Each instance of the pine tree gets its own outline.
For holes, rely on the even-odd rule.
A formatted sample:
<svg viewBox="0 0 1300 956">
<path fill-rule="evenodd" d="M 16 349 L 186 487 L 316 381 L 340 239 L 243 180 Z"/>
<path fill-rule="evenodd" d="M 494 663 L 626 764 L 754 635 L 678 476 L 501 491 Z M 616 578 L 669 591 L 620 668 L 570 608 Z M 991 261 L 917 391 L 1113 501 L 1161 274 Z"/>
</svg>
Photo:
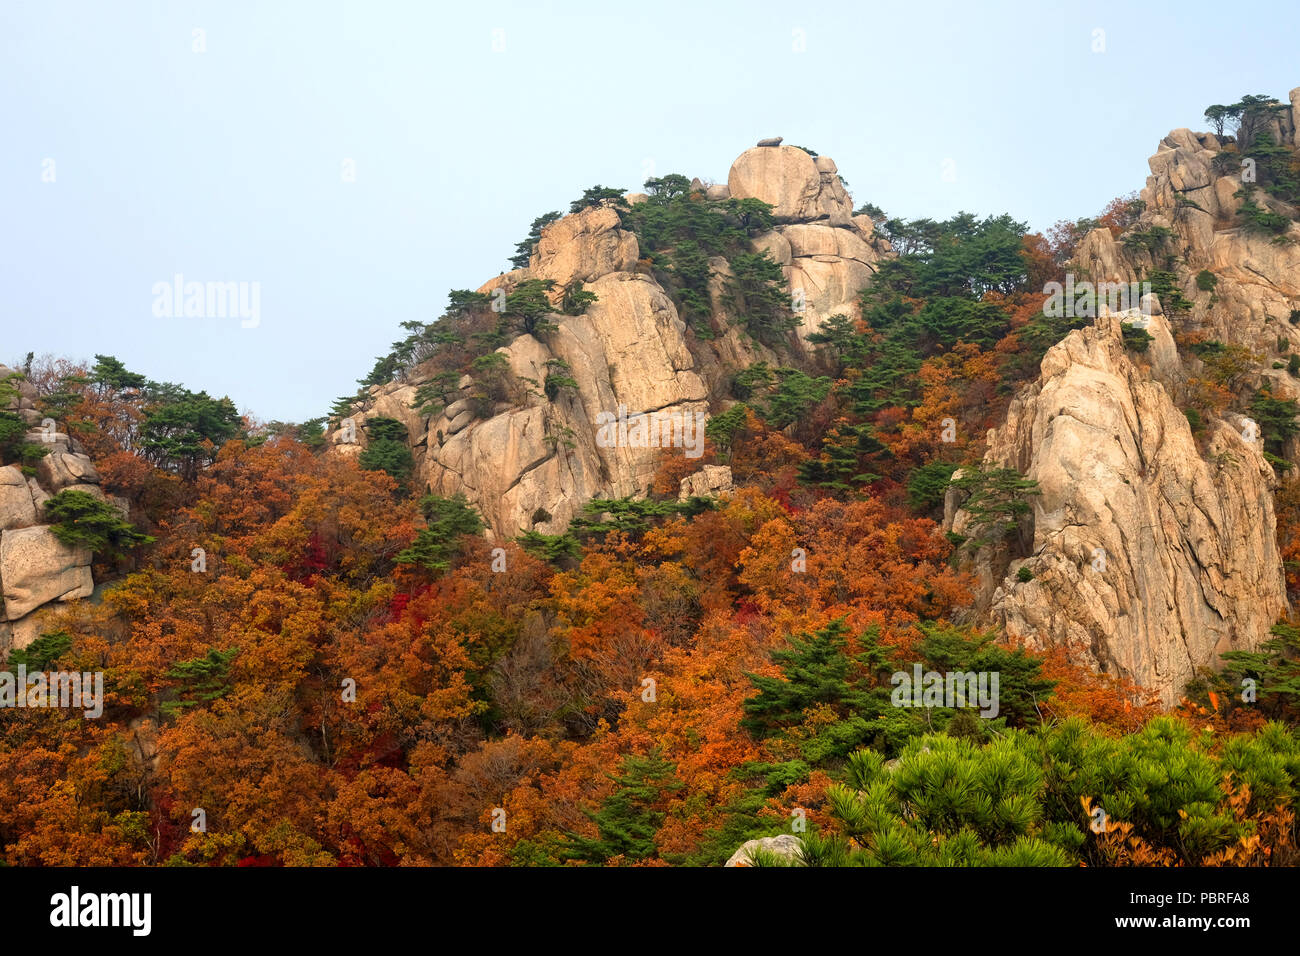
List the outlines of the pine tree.
<svg viewBox="0 0 1300 956">
<path fill-rule="evenodd" d="M 240 651 L 236 647 L 224 652 L 215 649 L 210 649 L 205 656 L 177 662 L 166 673 L 166 677 L 179 685 L 176 689 L 177 699 L 166 701 L 161 704 L 163 714 L 174 716 L 184 710 L 202 703 L 208 703 L 223 697 L 231 688 L 229 669 L 230 664 Z"/>
<path fill-rule="evenodd" d="M 865 649 L 855 658 L 850 656 L 847 647 L 847 627 L 841 618 L 811 634 L 791 635 L 788 648 L 774 650 L 771 656 L 782 672 L 781 678 L 746 674 L 759 693 L 744 702 L 745 716 L 739 724 L 756 737 L 765 737 L 800 722 L 808 708 L 821 704 L 831 705 L 844 714 L 875 716 L 890 707 L 888 690 L 876 685 L 875 674 L 886 667 L 888 655 L 877 643 L 878 633 L 874 628 L 858 639 Z"/>
<path fill-rule="evenodd" d="M 412 545 L 398 554 L 396 559 L 398 563 L 415 564 L 435 572 L 446 571 L 462 551 L 462 538 L 467 535 L 477 535 L 483 530 L 484 524 L 479 514 L 459 491 L 451 499 L 427 494 L 421 501 L 420 507 L 428 522 L 427 526 L 419 531 Z"/>
<path fill-rule="evenodd" d="M 655 837 L 665 817 L 664 804 L 668 795 L 685 785 L 676 776 L 676 766 L 655 752 L 645 757 L 632 754 L 624 756 L 622 775 L 606 775 L 617 784 L 614 791 L 604 799 L 598 811 L 584 811 L 596 825 L 599 836 L 593 840 L 574 833 L 568 834 L 568 846 L 561 852 L 564 857 L 600 864 L 617 855 L 635 862 L 654 856 L 656 849 Z"/>
<path fill-rule="evenodd" d="M 967 466 L 962 469 L 962 474 L 951 482 L 951 486 L 969 493 L 961 508 L 970 516 L 969 531 L 965 544 L 973 549 L 999 544 L 1020 531 L 1022 522 L 1030 513 L 1032 506 L 1028 500 L 1029 496 L 1040 494 L 1036 481 L 1025 478 L 1013 468 L 998 468 L 986 471 L 980 466 Z"/>
<path fill-rule="evenodd" d="M 406 426 L 394 419 L 383 417 L 376 417 L 368 420 L 365 424 L 368 440 L 367 446 L 358 457 L 358 465 L 365 470 L 380 470 L 386 472 L 402 486 L 409 480 L 414 470 L 414 457 L 407 443 L 408 437 Z"/>
<path fill-rule="evenodd" d="M 63 543 L 70 546 L 85 546 L 96 554 L 114 557 L 128 549 L 153 542 L 154 538 L 138 531 L 135 526 L 124 520 L 116 507 L 86 492 L 66 488 L 45 502 L 45 514 L 51 525 L 51 532 Z"/>
<path fill-rule="evenodd" d="M 536 218 L 531 224 L 529 233 L 525 239 L 516 245 L 515 255 L 510 258 L 510 262 L 513 268 L 518 269 L 529 268 L 532 251 L 541 237 L 542 229 L 561 218 L 561 213 L 557 211 L 552 211 Z"/>
</svg>

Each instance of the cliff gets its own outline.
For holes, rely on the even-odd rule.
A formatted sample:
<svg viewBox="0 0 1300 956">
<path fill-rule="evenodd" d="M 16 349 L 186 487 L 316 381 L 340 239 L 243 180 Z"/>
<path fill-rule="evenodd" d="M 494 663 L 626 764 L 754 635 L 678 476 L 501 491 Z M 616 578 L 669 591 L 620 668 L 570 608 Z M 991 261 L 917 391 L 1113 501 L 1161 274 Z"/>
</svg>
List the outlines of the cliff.
<svg viewBox="0 0 1300 956">
<path fill-rule="evenodd" d="M 1278 481 L 1256 422 L 1226 409 L 1190 411 L 1193 393 L 1215 377 L 1205 360 L 1225 346 L 1238 346 L 1245 365 L 1279 399 L 1300 397 L 1300 382 L 1281 360 L 1300 346 L 1300 244 L 1295 209 L 1261 192 L 1255 202 L 1289 220 L 1280 235 L 1263 235 L 1240 221 L 1244 163 L 1213 134 L 1171 131 L 1152 156 L 1139 219 L 1116 238 L 1108 228 L 1093 229 L 1080 243 L 1069 269 L 1080 283 L 1164 281 L 1163 297 L 1144 299 L 1143 308 L 1112 315 L 1103 304 L 1093 325 L 1072 332 L 1045 354 L 1038 379 L 1015 398 L 1004 424 L 990 432 L 984 466 L 1015 469 L 1040 485 L 1023 539 L 1031 542 L 1023 553 L 985 548 L 969 564 L 978 577 L 976 612 L 1030 647 L 1065 646 L 1073 658 L 1155 689 L 1166 704 L 1175 703 L 1187 681 L 1225 651 L 1257 648 L 1289 605 L 1277 543 L 1272 493 Z M 1294 144 L 1300 122 L 1300 90 L 1295 90 L 1289 110 L 1273 118 L 1270 132 L 1275 142 Z M 958 492 L 949 490 L 945 523 L 957 535 L 971 523 Z M 1124 325 L 1145 329 L 1152 338 L 1144 353 L 1125 347 Z"/>
<path fill-rule="evenodd" d="M 597 298 L 581 315 L 548 315 L 553 331 L 521 335 L 500 349 L 515 383 L 545 381 L 549 363 L 563 362 L 575 386 L 550 399 L 538 388 L 516 389 L 515 401 L 498 403 L 484 416 L 471 402 L 472 377 L 463 378 L 440 414 L 426 418 L 411 406 L 425 379 L 418 368 L 406 381 L 375 387 L 352 411 L 356 434 L 336 429 L 327 436 L 337 454 L 357 454 L 367 444 L 365 421 L 381 416 L 403 422 L 416 458 L 416 486 L 444 496 L 462 493 L 479 508 L 494 535 L 508 538 L 526 530 L 557 534 L 589 499 L 645 495 L 655 474 L 661 449 L 624 444 L 604 448 L 599 440 L 600 417 L 656 413 L 666 419 L 704 422 L 731 402 L 726 384 L 735 371 L 759 361 L 810 366 L 816 359 L 807 339 L 829 315 L 854 312 L 857 293 L 869 283 L 876 262 L 890 251 L 867 216 L 855 216 L 832 160 L 789 146 L 749 148 L 732 164 L 727 184 L 700 189 L 696 200 L 707 204 L 752 197 L 773 206 L 774 228 L 753 238 L 752 246 L 777 261 L 802 324 L 784 341 L 769 346 L 744 333 L 729 305 L 727 258 L 711 256 L 709 338 L 689 331 L 670 295 L 643 264 L 637 237 L 622 225 L 617 209 L 599 205 L 564 217 L 542 229 L 528 268 L 503 274 L 478 288 L 479 293 L 511 292 L 530 279 L 551 280 L 561 289 L 580 283 Z M 628 202 L 646 202 L 645 195 L 633 194 Z"/>
</svg>

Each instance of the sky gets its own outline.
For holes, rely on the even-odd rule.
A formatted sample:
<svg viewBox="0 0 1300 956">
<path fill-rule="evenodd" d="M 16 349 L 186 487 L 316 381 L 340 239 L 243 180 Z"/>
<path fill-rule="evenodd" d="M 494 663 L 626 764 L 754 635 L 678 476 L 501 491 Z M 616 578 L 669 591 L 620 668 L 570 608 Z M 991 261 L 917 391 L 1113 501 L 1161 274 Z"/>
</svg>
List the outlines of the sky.
<svg viewBox="0 0 1300 956">
<path fill-rule="evenodd" d="M 1206 129 L 1203 108 L 1254 92 L 1280 97 L 1300 84 L 1300 4 L 1264 0 L 1234 12 L 1217 3 L 805 2 L 654 3 L 328 2 L 0 0 L 0 361 L 12 365 L 30 351 L 78 360 L 109 353 L 150 378 L 229 397 L 260 420 L 302 421 L 325 413 L 402 336 L 401 322 L 437 318 L 452 288 L 475 288 L 502 271 L 536 215 L 562 208 L 594 183 L 637 190 L 646 178 L 676 172 L 724 183 L 732 160 L 760 138 L 776 136 L 834 158 L 854 198 L 906 218 L 1009 214 L 1036 229 L 1098 212 L 1109 199 L 1141 189 L 1160 138 L 1173 128 Z M 181 275 L 183 283 L 239 283 L 247 308 L 239 314 L 190 316 L 164 293 Z"/>
</svg>

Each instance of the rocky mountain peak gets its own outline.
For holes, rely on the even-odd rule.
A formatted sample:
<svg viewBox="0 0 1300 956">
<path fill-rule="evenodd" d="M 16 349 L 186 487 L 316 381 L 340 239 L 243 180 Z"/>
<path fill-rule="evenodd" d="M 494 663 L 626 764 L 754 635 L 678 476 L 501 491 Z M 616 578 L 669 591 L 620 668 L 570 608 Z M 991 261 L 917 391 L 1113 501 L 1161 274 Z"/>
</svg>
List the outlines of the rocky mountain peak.
<svg viewBox="0 0 1300 956">
<path fill-rule="evenodd" d="M 503 358 L 509 381 L 489 404 L 472 399 L 479 382 L 467 375 L 438 414 L 424 415 L 410 407 L 424 379 L 419 369 L 405 381 L 375 387 L 352 413 L 353 429 L 335 429 L 328 436 L 337 454 L 355 454 L 367 443 L 365 421 L 378 417 L 393 418 L 405 425 L 416 459 L 416 482 L 439 495 L 463 493 L 482 511 L 494 536 L 510 537 L 527 530 L 558 534 L 591 498 L 645 495 L 664 451 L 658 447 L 604 447 L 597 441 L 601 416 L 650 413 L 704 423 L 734 401 L 727 388 L 734 370 L 757 361 L 808 366 L 816 360 L 807 338 L 832 314 L 854 314 L 857 294 L 869 284 L 877 261 L 891 252 L 866 215 L 855 216 L 833 160 L 780 144 L 748 149 L 732 163 L 726 185 L 692 187 L 701 201 L 722 206 L 730 200 L 756 199 L 771 206 L 772 228 L 752 238 L 752 250 L 766 253 L 778 265 L 800 326 L 776 350 L 744 332 L 730 306 L 731 262 L 721 254 L 709 257 L 709 315 L 706 327 L 691 331 L 614 203 L 602 202 L 566 215 L 542 227 L 527 268 L 504 273 L 477 287 L 478 294 L 507 296 L 532 279 L 551 283 L 547 296 L 557 311 L 547 318 L 553 330 L 519 335 L 495 352 Z M 564 292 L 580 287 L 597 298 L 579 314 L 562 313 Z M 570 384 L 550 395 L 541 387 L 556 368 Z M 625 197 L 629 206 L 650 200 L 645 193 Z"/>
<path fill-rule="evenodd" d="M 984 468 L 1013 468 L 1039 485 L 1019 549 L 981 550 L 969 565 L 977 576 L 977 611 L 1030 647 L 1064 646 L 1074 658 L 1156 690 L 1166 704 L 1174 704 L 1189 680 L 1225 651 L 1257 648 L 1288 605 L 1276 534 L 1272 492 L 1278 480 L 1255 421 L 1220 406 L 1200 407 L 1198 397 L 1223 369 L 1209 364 L 1231 347 L 1257 370 L 1274 397 L 1300 398 L 1300 381 L 1281 358 L 1300 348 L 1300 243 L 1295 208 L 1262 190 L 1242 189 L 1253 182 L 1236 144 L 1179 128 L 1160 141 L 1132 223 L 1119 235 L 1099 226 L 1083 237 L 1068 268 L 1070 282 L 1091 283 L 1099 316 L 1046 351 L 1038 377 L 1012 402 L 1004 423 L 990 433 Z M 1276 111 L 1265 131 L 1278 143 L 1295 144 L 1300 121 L 1300 90 L 1294 90 L 1289 111 Z M 1139 308 L 1112 314 L 1102 284 L 1148 283 Z M 945 521 L 957 536 L 971 527 L 959 491 L 949 491 Z M 1271 236 L 1241 216 L 1247 197 L 1278 216 Z"/>
</svg>

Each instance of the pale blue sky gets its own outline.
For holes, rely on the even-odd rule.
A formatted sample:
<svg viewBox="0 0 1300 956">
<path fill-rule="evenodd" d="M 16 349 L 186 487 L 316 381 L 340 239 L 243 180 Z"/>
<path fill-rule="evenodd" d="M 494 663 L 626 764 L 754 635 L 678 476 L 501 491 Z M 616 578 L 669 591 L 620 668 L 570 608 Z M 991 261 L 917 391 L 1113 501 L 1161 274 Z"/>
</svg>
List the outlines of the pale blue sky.
<svg viewBox="0 0 1300 956">
<path fill-rule="evenodd" d="M 1283 97 L 1300 82 L 1300 13 L 1294 3 L 1001 3 L 570 3 L 82 2 L 0 0 L 0 361 L 12 362 L 31 350 L 81 358 L 108 352 L 147 376 L 227 395 L 262 419 L 302 420 L 324 412 L 399 337 L 401 320 L 435 318 L 450 288 L 473 288 L 499 272 L 536 215 L 566 205 L 593 183 L 636 189 L 648 174 L 676 172 L 724 181 L 732 159 L 759 138 L 776 135 L 834 157 L 855 198 L 907 217 L 1010 213 L 1037 228 L 1097 211 L 1110 198 L 1142 187 L 1158 139 L 1173 127 L 1204 128 L 1203 107 L 1254 92 Z M 180 272 L 189 280 L 260 282 L 260 323 L 243 329 L 238 319 L 156 318 L 151 288 Z M 1105 30 L 1105 52 L 1092 53 L 1093 30 Z M 356 182 L 342 182 L 343 160 L 355 161 Z M 206 52 L 193 52 L 195 28 L 205 30 Z M 41 181 L 46 159 L 54 160 L 55 182 Z M 944 159 L 952 159 L 955 182 L 941 179 Z"/>
</svg>

